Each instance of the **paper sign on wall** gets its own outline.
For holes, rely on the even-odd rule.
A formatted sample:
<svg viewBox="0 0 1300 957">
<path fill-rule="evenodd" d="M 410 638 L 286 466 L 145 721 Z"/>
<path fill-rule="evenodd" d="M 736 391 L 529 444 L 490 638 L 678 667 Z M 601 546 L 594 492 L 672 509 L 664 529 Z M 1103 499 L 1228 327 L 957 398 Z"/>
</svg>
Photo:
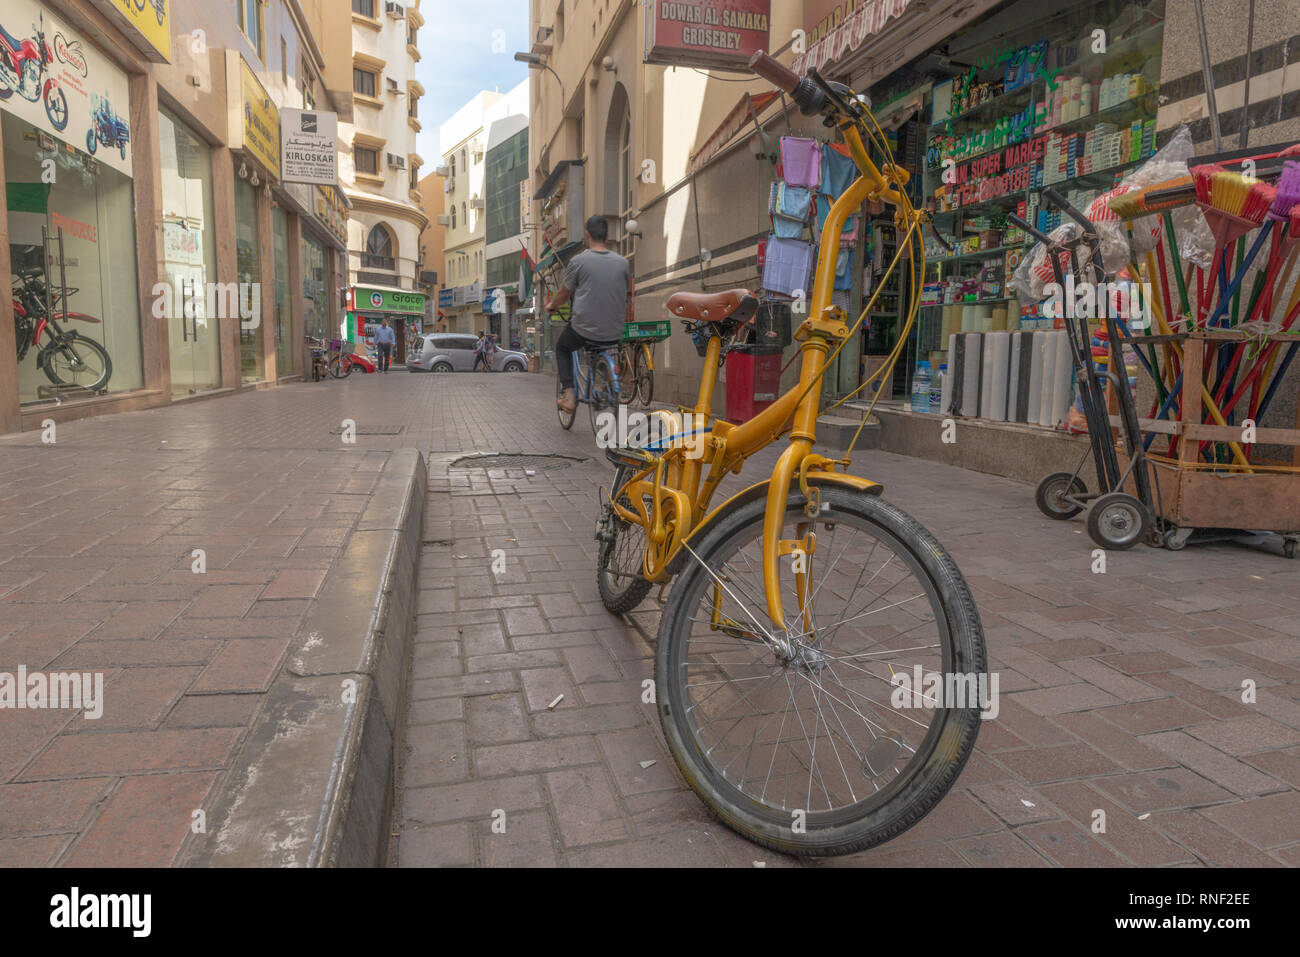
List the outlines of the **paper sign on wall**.
<svg viewBox="0 0 1300 957">
<path fill-rule="evenodd" d="M 334 186 L 337 182 L 337 113 L 311 110 L 282 109 L 280 130 L 282 181 L 286 183 L 304 183 Z"/>
</svg>

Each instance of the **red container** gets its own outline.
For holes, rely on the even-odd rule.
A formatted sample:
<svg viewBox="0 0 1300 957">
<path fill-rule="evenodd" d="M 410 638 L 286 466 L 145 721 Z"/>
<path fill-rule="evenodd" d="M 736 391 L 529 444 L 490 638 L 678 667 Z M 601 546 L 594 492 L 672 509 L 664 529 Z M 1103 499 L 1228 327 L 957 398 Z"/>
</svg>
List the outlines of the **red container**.
<svg viewBox="0 0 1300 957">
<path fill-rule="evenodd" d="M 756 355 L 734 350 L 726 356 L 726 419 L 733 422 L 741 422 L 751 418 L 769 406 L 779 395 L 781 360 L 780 353 Z"/>
</svg>

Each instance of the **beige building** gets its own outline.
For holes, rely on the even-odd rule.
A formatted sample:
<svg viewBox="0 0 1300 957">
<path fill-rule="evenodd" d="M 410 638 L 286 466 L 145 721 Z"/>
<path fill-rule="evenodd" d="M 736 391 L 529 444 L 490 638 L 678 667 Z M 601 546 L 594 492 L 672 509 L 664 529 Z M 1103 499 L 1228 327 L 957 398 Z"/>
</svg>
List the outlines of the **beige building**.
<svg viewBox="0 0 1300 957">
<path fill-rule="evenodd" d="M 415 64 L 419 58 L 418 33 L 424 26 L 419 0 L 404 4 L 385 0 L 351 0 L 351 65 L 354 112 L 352 121 L 341 128 L 340 136 L 349 144 L 348 154 L 342 158 L 341 169 L 352 211 L 348 238 L 350 275 L 353 285 L 408 290 L 420 289 L 420 236 L 429 219 L 420 207 L 419 178 L 424 161 L 416 151 L 416 136 L 420 129 L 419 102 L 425 91 L 415 78 Z"/>
<path fill-rule="evenodd" d="M 429 221 L 420 235 L 420 246 L 423 264 L 421 288 L 427 295 L 424 331 L 445 331 L 445 322 L 441 319 L 437 303 L 439 291 L 446 285 L 444 245 L 446 230 L 443 220 L 446 204 L 446 195 L 444 191 L 445 178 L 436 170 L 421 177 L 418 186 L 422 205 Z"/>
</svg>

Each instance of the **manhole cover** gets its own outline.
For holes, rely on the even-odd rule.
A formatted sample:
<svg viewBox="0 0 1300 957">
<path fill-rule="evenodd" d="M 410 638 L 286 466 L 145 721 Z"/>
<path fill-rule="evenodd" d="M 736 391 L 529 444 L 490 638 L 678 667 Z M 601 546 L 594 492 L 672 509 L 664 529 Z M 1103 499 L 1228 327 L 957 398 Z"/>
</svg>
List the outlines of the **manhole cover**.
<svg viewBox="0 0 1300 957">
<path fill-rule="evenodd" d="M 585 460 L 581 458 L 547 454 L 524 454 L 490 453 L 462 457 L 452 462 L 450 467 L 454 469 L 517 469 L 552 470 L 565 468 Z"/>
<path fill-rule="evenodd" d="M 404 425 L 390 426 L 378 426 L 358 425 L 355 429 L 354 435 L 396 435 L 401 434 L 404 430 Z M 338 435 L 343 433 L 343 428 L 336 428 L 331 430 L 330 434 Z"/>
</svg>

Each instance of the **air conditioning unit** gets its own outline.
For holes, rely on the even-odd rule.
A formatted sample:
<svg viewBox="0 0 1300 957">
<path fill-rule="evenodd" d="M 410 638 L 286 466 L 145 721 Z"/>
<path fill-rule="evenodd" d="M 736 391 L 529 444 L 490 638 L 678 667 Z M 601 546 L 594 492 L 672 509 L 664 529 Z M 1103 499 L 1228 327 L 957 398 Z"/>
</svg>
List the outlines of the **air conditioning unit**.
<svg viewBox="0 0 1300 957">
<path fill-rule="evenodd" d="M 454 192 L 455 184 L 455 179 L 447 179 L 444 183 L 444 193 L 450 193 Z"/>
<path fill-rule="evenodd" d="M 451 216 L 445 214 L 436 216 L 436 221 L 438 225 L 447 226 L 451 224 Z"/>
<path fill-rule="evenodd" d="M 447 177 L 449 172 L 449 167 L 445 165 L 435 167 L 435 173 L 440 176 Z"/>
<path fill-rule="evenodd" d="M 387 166 L 404 170 L 406 163 L 406 158 L 397 154 L 387 153 Z"/>
<path fill-rule="evenodd" d="M 387 84 L 387 88 L 390 93 L 395 93 L 399 92 L 399 88 L 397 80 L 391 77 L 387 77 L 386 80 Z"/>
<path fill-rule="evenodd" d="M 385 2 L 385 13 L 394 19 L 404 19 L 405 14 L 403 5 L 393 2 Z"/>
<path fill-rule="evenodd" d="M 476 197 L 470 200 L 470 208 L 477 210 L 484 210 L 484 199 Z"/>
</svg>

